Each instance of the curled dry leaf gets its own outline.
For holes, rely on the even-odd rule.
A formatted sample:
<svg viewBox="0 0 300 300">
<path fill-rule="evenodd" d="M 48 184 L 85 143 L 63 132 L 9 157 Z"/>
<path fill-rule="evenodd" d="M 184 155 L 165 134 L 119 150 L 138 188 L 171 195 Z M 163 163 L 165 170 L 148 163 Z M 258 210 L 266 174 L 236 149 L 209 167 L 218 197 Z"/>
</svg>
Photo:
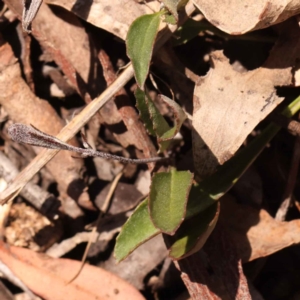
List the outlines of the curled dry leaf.
<svg viewBox="0 0 300 300">
<path fill-rule="evenodd" d="M 90 265 L 85 265 L 81 273 L 72 283 L 68 283 L 72 276 L 77 272 L 80 267 L 80 262 L 67 259 L 54 259 L 44 254 L 39 254 L 27 249 L 10 246 L 9 251 L 5 244 L 1 241 L 0 250 L 0 260 L 35 293 L 45 299 L 52 299 L 61 300 L 66 299 L 83 300 L 81 299 L 89 300 L 120 299 L 143 300 L 144 298 L 135 288 L 115 275 L 104 270 Z"/>
<path fill-rule="evenodd" d="M 300 220 L 295 220 L 287 222 L 283 222 L 276 220 L 264 209 L 258 210 L 246 205 L 238 204 L 234 199 L 227 195 L 222 199 L 221 206 L 220 223 L 222 227 L 228 229 L 228 234 L 230 235 L 236 246 L 243 262 L 245 262 L 270 255 L 282 249 L 292 245 L 300 243 Z"/>
<path fill-rule="evenodd" d="M 84 1 L 62 0 L 47 0 L 47 4 L 53 4 L 64 7 L 66 9 L 74 13 L 81 18 L 98 27 L 110 32 L 124 40 L 125 40 L 129 27 L 134 20 L 143 15 L 152 13 L 159 10 L 160 3 L 157 1 L 148 2 L 147 5 L 143 4 L 138 5 L 135 1 L 119 0 L 90 1 Z M 126 13 L 124 13 L 124 9 L 126 9 Z"/>
<path fill-rule="evenodd" d="M 299 27 L 295 19 L 282 23 L 280 36 L 263 66 L 257 69 L 242 73 L 235 70 L 221 51 L 216 51 L 211 54 L 212 67 L 206 76 L 200 78 L 195 88 L 194 92 L 193 135 L 193 144 L 195 165 L 198 176 L 205 177 L 213 173 L 218 165 L 222 164 L 232 157 L 257 124 L 267 116 L 283 99 L 276 94 L 276 86 L 292 85 L 292 68 L 299 57 L 300 37 Z"/>
<path fill-rule="evenodd" d="M 244 1 L 236 0 L 230 1 L 216 0 L 212 1 L 198 0 L 192 0 L 197 7 L 213 25 L 230 34 L 242 34 L 250 31 L 268 27 L 281 22 L 291 17 L 300 13 L 300 4 L 298 1 L 288 0 L 271 0 L 259 0 L 255 1 L 249 0 Z"/>
</svg>

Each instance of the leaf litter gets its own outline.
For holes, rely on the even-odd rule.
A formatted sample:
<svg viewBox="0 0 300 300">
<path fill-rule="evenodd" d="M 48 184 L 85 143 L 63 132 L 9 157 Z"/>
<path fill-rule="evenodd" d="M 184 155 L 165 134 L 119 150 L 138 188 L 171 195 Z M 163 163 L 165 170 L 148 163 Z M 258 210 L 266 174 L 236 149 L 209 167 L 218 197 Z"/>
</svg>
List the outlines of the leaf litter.
<svg viewBox="0 0 300 300">
<path fill-rule="evenodd" d="M 12 123 L 32 124 L 41 131 L 77 147 L 83 142 L 92 151 L 109 152 L 119 157 L 149 158 L 157 156 L 158 143 L 149 137 L 134 105 L 135 82 L 125 85 L 134 74 L 130 66 L 124 73 L 128 77 L 106 98 L 113 100 L 89 114 L 86 113 L 104 90 L 118 82 L 118 67 L 128 62 L 124 43 L 130 24 L 140 16 L 158 11 L 160 3 L 156 1 L 71 1 L 29 1 L 25 4 L 35 5 L 35 10 L 22 12 L 22 2 L 5 0 L 5 6 L 0 16 L 5 26 L 1 24 L 0 97 L 2 127 L 0 135 L 1 149 L 6 158 L 0 156 L 0 176 L 7 181 L 16 200 L 12 205 L 7 225 L 0 230 L 5 233 L 7 243 L 46 252 L 56 257 L 67 256 L 73 260 L 44 258 L 30 250 L 11 246 L 12 256 L 8 253 L 4 242 L 0 248 L 1 261 L 32 291 L 45 299 L 60 299 L 67 295 L 73 299 L 105 299 L 109 293 L 111 298 L 122 299 L 166 298 L 166 294 L 175 299 L 188 291 L 193 299 L 251 299 L 250 294 L 260 291 L 265 299 L 279 299 L 269 273 L 276 267 L 265 261 L 260 270 L 255 263 L 258 257 L 276 261 L 276 257 L 283 257 L 289 277 L 295 276 L 299 259 L 298 248 L 299 215 L 298 202 L 299 187 L 289 162 L 295 140 L 287 131 L 281 131 L 252 166 L 254 171 L 248 173 L 247 196 L 245 188 L 233 189 L 221 201 L 220 218 L 216 218 L 211 230 L 204 232 L 200 247 L 192 249 L 193 255 L 175 263 L 180 273 L 169 267 L 167 271 L 162 269 L 167 253 L 163 240 L 158 236 L 144 244 L 123 262 L 116 266 L 112 250 L 116 235 L 132 210 L 149 191 L 149 177 L 143 185 L 138 180 L 152 171 L 167 172 L 166 165 L 126 166 L 120 183 L 117 187 L 110 209 L 97 228 L 99 235 L 87 257 L 91 266 L 85 266 L 75 281 L 65 286 L 79 268 L 84 246 L 92 235 L 88 231 L 95 220 L 96 210 L 101 208 L 101 202 L 121 165 L 112 161 L 101 162 L 91 157 L 85 160 L 80 157 L 75 159 L 67 151 L 60 151 L 43 170 L 42 166 L 56 151 L 42 151 L 41 157 L 48 155 L 44 163 L 35 165 L 34 155 L 40 152 L 39 148 L 19 145 L 10 140 L 7 130 Z M 160 156 L 169 157 L 168 163 L 185 171 L 189 170 L 196 174 L 197 182 L 208 177 L 246 145 L 263 129 L 278 106 L 284 107 L 298 95 L 299 25 L 296 16 L 300 9 L 298 4 L 293 2 L 275 3 L 262 0 L 255 3 L 234 1 L 230 4 L 220 1 L 207 2 L 195 0 L 195 19 L 206 18 L 217 29 L 210 33 L 206 28 L 185 44 L 172 48 L 169 44 L 154 56 L 150 69 L 159 79 L 155 87 L 146 80 L 147 92 L 156 98 L 167 97 L 168 104 L 162 113 L 166 124 L 175 124 L 174 135 L 179 135 Z M 262 36 L 279 36 L 271 49 L 262 39 L 248 41 L 246 36 L 237 36 L 231 40 L 230 34 L 235 35 L 268 27 Z M 284 211 L 284 223 L 273 218 L 280 208 L 288 182 L 296 182 L 289 194 L 289 205 Z M 161 272 L 169 272 L 175 283 L 181 276 L 185 286 L 168 288 L 167 282 L 161 282 L 159 288 L 152 284 L 159 278 L 166 278 Z M 290 289 L 281 291 L 287 299 L 297 296 L 297 286 L 290 279 Z M 16 17 L 22 20 L 24 29 L 33 31 L 31 37 L 22 34 Z M 174 9 L 179 1 L 168 1 L 169 8 L 175 17 L 180 16 Z M 27 165 L 32 173 L 27 178 L 21 170 L 16 170 L 16 165 L 22 168 Z M 85 141 L 74 136 L 85 125 Z M 283 283 L 286 275 L 276 272 L 277 285 Z M 243 44 L 257 48 L 254 57 Z M 172 102 L 168 84 L 179 104 Z M 218 34 L 217 28 L 227 32 L 227 38 Z M 48 225 L 58 231 L 45 231 Z M 111 280 L 106 284 L 98 285 L 106 278 Z M 252 68 L 246 63 L 256 61 Z M 43 245 L 38 237 L 47 239 Z M 31 177 L 32 181 L 21 191 Z M 253 186 L 249 182 L 262 182 Z M 8 157 L 11 164 L 4 164 Z M 184 120 L 190 113 L 192 118 Z M 233 46 L 237 52 L 229 50 Z"/>
</svg>

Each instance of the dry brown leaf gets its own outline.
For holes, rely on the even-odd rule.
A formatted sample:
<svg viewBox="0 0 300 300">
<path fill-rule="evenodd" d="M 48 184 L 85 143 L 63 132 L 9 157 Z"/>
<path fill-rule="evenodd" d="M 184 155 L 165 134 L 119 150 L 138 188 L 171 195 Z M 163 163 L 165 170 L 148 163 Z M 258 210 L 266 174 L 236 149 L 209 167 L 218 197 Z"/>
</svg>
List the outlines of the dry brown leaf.
<svg viewBox="0 0 300 300">
<path fill-rule="evenodd" d="M 212 67 L 206 76 L 201 78 L 195 88 L 194 93 L 193 136 L 193 145 L 195 165 L 198 176 L 203 177 L 212 174 L 218 165 L 222 164 L 232 157 L 256 125 L 268 115 L 283 99 L 277 96 L 275 86 L 292 85 L 292 68 L 299 57 L 300 37 L 300 31 L 297 22 L 293 19 L 281 25 L 282 31 L 280 37 L 271 52 L 269 57 L 262 67 L 251 71 L 240 73 L 234 69 L 221 51 L 212 52 Z"/>
<path fill-rule="evenodd" d="M 210 22 L 218 28 L 230 34 L 238 35 L 250 31 L 268 27 L 281 22 L 291 17 L 300 13 L 300 2 L 291 0 L 255 0 L 257 1 L 249 0 L 242 1 L 238 0 L 227 1 L 219 0 L 210 1 L 202 0 L 193 0 L 194 3 L 207 19 Z"/>
<path fill-rule="evenodd" d="M 258 258 L 267 256 L 289 246 L 300 243 L 300 220 L 295 220 L 287 222 L 278 221 L 269 215 L 264 209 L 258 210 L 246 205 L 238 204 L 232 197 L 228 196 L 222 198 L 220 220 L 221 227 L 228 229 L 228 233 L 234 241 L 243 262 L 251 261 Z"/>
<path fill-rule="evenodd" d="M 214 169 L 218 164 L 222 164 L 232 157 L 244 141 L 247 136 L 259 122 L 267 116 L 283 99 L 277 96 L 272 80 L 268 75 L 266 69 L 259 69 L 245 73 L 239 73 L 230 65 L 229 60 L 225 57 L 221 51 L 216 51 L 211 55 L 213 67 L 205 77 L 201 79 L 195 88 L 193 124 L 195 130 L 193 136 L 194 157 L 197 170 L 201 176 L 207 175 L 211 169 Z M 207 151 L 202 151 L 207 146 Z"/>
<path fill-rule="evenodd" d="M 150 14 L 159 10 L 160 4 L 158 1 L 153 1 L 147 2 L 147 5 L 138 3 L 132 0 L 131 1 L 125 0 L 113 0 L 91 1 L 87 1 L 59 0 L 47 0 L 46 3 L 61 6 L 70 11 L 71 11 L 81 18 L 98 27 L 110 32 L 124 40 L 125 40 L 127 33 L 129 27 L 134 20 L 140 16 L 146 14 Z"/>
<path fill-rule="evenodd" d="M 69 61 L 81 77 L 86 84 L 88 82 L 91 69 L 92 51 L 90 47 L 89 39 L 87 34 L 79 19 L 75 16 L 62 10 L 57 11 L 55 15 L 46 4 L 42 4 L 39 12 L 33 24 L 33 35 L 40 41 L 42 46 L 49 49 L 49 47 L 59 50 L 64 57 Z M 60 60 L 54 57 L 57 64 Z"/>
<path fill-rule="evenodd" d="M 0 248 L 0 260 L 35 293 L 45 299 L 49 299 L 62 300 L 66 299 L 79 300 L 91 300 L 118 299 L 143 300 L 144 298 L 135 288 L 115 275 L 104 270 L 90 265 L 85 265 L 81 273 L 72 283 L 67 283 L 78 270 L 80 266 L 80 262 L 67 259 L 54 259 L 44 254 L 36 253 L 30 250 L 11 246 L 9 248 L 1 241 Z"/>
<path fill-rule="evenodd" d="M 99 78 L 95 78 L 95 74 L 92 74 L 98 63 L 97 58 L 92 55 L 93 51 L 87 34 L 79 19 L 73 14 L 57 7 L 55 14 L 46 4 L 42 4 L 36 17 L 33 24 L 32 34 L 40 43 L 43 48 L 45 53 L 53 59 L 65 74 L 70 82 L 76 89 L 80 95 L 84 98 L 86 102 L 90 102 L 91 98 L 88 92 L 87 83 L 90 86 L 104 86 Z M 20 17 L 22 13 L 22 9 L 20 1 L 12 0 L 5 0 L 8 7 Z M 100 90 L 94 91 L 88 91 L 97 94 Z"/>
<path fill-rule="evenodd" d="M 9 44 L 3 41 L 4 44 L 0 47 L 0 68 L 1 72 L 0 77 L 0 103 L 5 109 L 13 121 L 28 124 L 32 124 L 43 131 L 56 135 L 63 127 L 63 122 L 49 103 L 35 96 L 22 78 L 20 68 Z M 47 167 L 58 183 L 61 191 L 65 192 L 70 191 L 70 196 L 75 197 L 72 199 L 78 199 L 79 196 L 85 199 L 89 200 L 89 195 L 85 192 L 82 193 L 83 185 L 81 191 L 79 184 L 81 181 L 79 175 L 80 171 L 83 167 L 83 159 L 78 159 L 74 160 L 69 153 L 62 151 L 49 163 Z M 76 189 L 70 189 L 76 182 L 79 187 Z M 36 153 L 40 152 L 42 148 L 34 147 Z M 76 146 L 76 140 L 73 139 L 71 142 Z"/>
<path fill-rule="evenodd" d="M 103 93 L 96 98 L 65 126 L 56 137 L 63 141 L 67 141 L 73 137 L 80 129 L 83 126 L 89 121 L 92 116 L 110 100 L 113 95 L 131 79 L 134 74 L 132 65 L 130 64 L 118 77 L 113 84 L 108 87 Z M 36 158 L 32 160 L 30 164 L 23 170 L 5 191 L 0 194 L 0 202 L 3 204 L 13 199 L 20 191 L 24 186 L 46 163 L 50 161 L 59 150 L 51 149 L 44 149 Z M 170 31 L 163 31 L 158 35 L 156 47 L 154 50 L 158 50 L 177 28 L 177 26 L 169 27 Z M 185 9 L 186 14 L 186 18 L 183 18 L 182 22 L 193 13 L 195 9 L 193 5 L 188 3 Z"/>
</svg>

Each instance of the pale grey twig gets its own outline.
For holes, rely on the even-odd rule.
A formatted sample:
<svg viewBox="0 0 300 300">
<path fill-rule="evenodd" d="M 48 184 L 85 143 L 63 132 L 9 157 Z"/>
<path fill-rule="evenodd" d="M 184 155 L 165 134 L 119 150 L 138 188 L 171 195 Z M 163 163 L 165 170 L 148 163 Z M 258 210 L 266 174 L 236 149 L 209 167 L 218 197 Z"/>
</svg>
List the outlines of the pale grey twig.
<svg viewBox="0 0 300 300">
<path fill-rule="evenodd" d="M 43 1 L 41 0 L 23 0 L 23 5 L 22 22 L 22 26 L 24 31 L 28 33 L 31 33 L 31 24 L 34 19 L 36 16 L 41 5 Z"/>
<path fill-rule="evenodd" d="M 60 202 L 53 194 L 51 194 L 32 182 L 29 182 L 20 193 L 22 197 L 23 197 L 37 209 L 43 214 L 47 216 L 51 220 L 56 219 L 59 215 L 59 210 L 58 210 Z M 19 172 L 15 165 L 6 157 L 4 153 L 0 152 L 0 177 L 4 178 L 5 181 L 8 182 L 12 181 L 17 175 Z"/>
<path fill-rule="evenodd" d="M 71 151 L 79 153 L 83 157 L 101 157 L 107 159 L 117 160 L 124 163 L 142 164 L 160 161 L 166 159 L 161 157 L 156 157 L 141 159 L 135 159 L 127 158 L 103 152 L 97 151 L 89 147 L 88 143 L 84 139 L 83 144 L 85 148 L 81 148 L 70 145 L 64 142 L 53 136 L 47 134 L 39 130 L 33 126 L 28 126 L 23 124 L 15 123 L 8 128 L 8 132 L 12 139 L 13 140 L 19 143 L 27 144 L 35 146 L 47 148 L 52 149 L 58 149 Z"/>
</svg>

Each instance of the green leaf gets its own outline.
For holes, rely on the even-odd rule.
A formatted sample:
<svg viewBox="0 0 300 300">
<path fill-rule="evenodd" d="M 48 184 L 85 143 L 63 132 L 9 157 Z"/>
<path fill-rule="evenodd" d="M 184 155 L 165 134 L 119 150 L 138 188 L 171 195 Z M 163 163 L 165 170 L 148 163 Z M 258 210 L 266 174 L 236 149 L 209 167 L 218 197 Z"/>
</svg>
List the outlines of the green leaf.
<svg viewBox="0 0 300 300">
<path fill-rule="evenodd" d="M 181 0 L 162 0 L 162 1 L 166 7 L 174 17 L 176 20 L 177 22 L 178 18 L 177 6 L 180 1 Z"/>
<path fill-rule="evenodd" d="M 137 103 L 137 107 L 140 113 L 140 116 L 145 125 L 145 126 L 149 133 L 157 137 L 157 140 L 160 146 L 160 152 L 164 151 L 168 146 L 170 144 L 169 140 L 173 139 L 174 137 L 179 131 L 184 121 L 187 117 L 185 113 L 179 105 L 174 101 L 163 95 L 158 95 L 172 111 L 174 116 L 174 126 L 170 127 L 153 102 L 150 98 L 145 92 L 138 88 L 135 92 L 135 95 Z"/>
<path fill-rule="evenodd" d="M 149 197 L 149 206 L 150 216 L 155 227 L 168 234 L 174 234 L 177 228 L 179 227 L 183 220 L 185 215 L 186 206 L 190 189 L 193 181 L 193 174 L 188 171 L 177 171 L 173 169 L 169 172 L 164 172 L 156 173 L 153 177 Z"/>
<path fill-rule="evenodd" d="M 160 148 L 160 152 L 163 152 L 169 146 L 170 142 L 168 141 L 161 140 L 160 137 L 170 130 L 170 127 L 153 102 L 150 98 L 145 92 L 138 88 L 135 92 L 136 99 L 137 103 L 137 107 L 140 113 L 140 116 L 145 125 L 145 126 L 149 133 L 156 137 Z"/>
<path fill-rule="evenodd" d="M 272 123 L 263 130 L 261 134 L 256 137 L 247 147 L 243 149 L 218 169 L 218 171 L 211 176 L 202 181 L 199 185 L 192 189 L 187 206 L 186 218 L 192 217 L 205 209 L 221 197 L 231 188 L 250 166 L 265 147 L 266 144 L 276 135 L 280 128 L 277 124 Z M 296 113 L 300 108 L 300 97 L 298 97 L 281 113 L 289 118 Z"/>
<path fill-rule="evenodd" d="M 164 17 L 163 21 L 168 24 L 172 25 L 176 25 L 177 24 L 177 20 L 175 18 L 172 14 L 165 14 Z"/>
<path fill-rule="evenodd" d="M 176 20 L 177 22 L 178 20 L 178 10 L 182 9 L 186 4 L 187 4 L 188 0 L 162 0 L 165 6 L 170 12 L 174 17 Z"/>
<path fill-rule="evenodd" d="M 179 105 L 173 100 L 163 95 L 159 95 L 159 98 L 164 101 L 166 105 L 170 108 L 173 113 L 174 119 L 174 126 L 160 136 L 159 141 L 163 141 L 173 139 L 174 137 L 179 131 L 183 123 L 187 117 L 185 113 Z"/>
<path fill-rule="evenodd" d="M 155 40 L 159 28 L 160 20 L 161 16 L 163 12 L 159 12 L 152 14 L 144 15 L 136 19 L 131 25 L 128 32 L 126 40 L 127 52 L 128 57 L 131 59 L 134 70 L 137 83 L 142 90 L 144 89 L 144 84 L 148 74 L 151 59 Z"/>
<path fill-rule="evenodd" d="M 215 203 L 204 211 L 189 219 L 184 221 L 174 236 L 164 236 L 166 243 L 169 247 L 169 256 L 173 259 L 181 259 L 190 255 L 200 250 L 203 246 L 215 227 L 218 219 L 219 213 L 219 203 Z"/>
<path fill-rule="evenodd" d="M 178 46 L 186 43 L 191 40 L 197 36 L 198 36 L 201 31 L 207 30 L 208 26 L 202 21 L 196 21 L 192 19 L 188 19 L 182 26 L 180 26 L 176 32 L 176 36 L 173 36 L 172 43 L 174 46 Z"/>
<path fill-rule="evenodd" d="M 171 128 L 154 103 L 150 98 L 151 97 L 146 97 L 146 102 L 150 116 L 153 125 L 153 129 L 156 135 L 158 141 L 161 145 L 160 150 L 162 151 L 166 149 L 169 144 L 169 143 L 162 144 L 162 142 L 164 142 L 168 139 L 162 139 L 166 132 L 168 132 Z"/>
<path fill-rule="evenodd" d="M 257 137 L 250 144 L 222 166 L 216 173 L 191 189 L 187 206 L 187 211 L 185 219 L 174 236 L 171 241 L 171 250 L 170 255 L 175 258 L 181 258 L 190 254 L 203 245 L 207 237 L 212 230 L 217 217 L 215 208 L 218 204 L 217 200 L 229 190 L 256 158 L 274 135 L 279 131 L 280 127 L 272 123 Z M 122 260 L 141 244 L 161 232 L 152 223 L 147 206 L 147 200 L 145 200 L 136 210 L 125 224 L 117 240 L 115 251 L 115 255 L 118 261 Z M 283 111 L 283 115 L 290 117 L 298 112 L 300 108 L 300 97 L 298 97 Z M 201 221 L 197 227 L 195 222 L 188 223 L 189 220 L 194 217 L 199 220 L 201 216 Z M 210 226 L 203 227 L 204 224 L 208 224 Z M 195 227 L 195 232 L 190 230 Z"/>
<path fill-rule="evenodd" d="M 149 133 L 154 136 L 156 136 L 155 132 L 153 128 L 153 123 L 150 117 L 150 114 L 148 108 L 148 100 L 145 94 L 145 92 L 138 88 L 137 88 L 135 92 L 136 104 L 136 106 L 139 111 L 141 120 L 143 121 L 144 125 Z"/>
<path fill-rule="evenodd" d="M 160 233 L 160 231 L 154 227 L 151 221 L 148 210 L 148 200 L 146 199 L 139 205 L 131 216 L 124 225 L 121 231 L 116 240 L 116 243 L 114 251 L 115 259 L 119 262 L 124 259 L 133 251 L 140 245 L 156 235 Z"/>
</svg>

